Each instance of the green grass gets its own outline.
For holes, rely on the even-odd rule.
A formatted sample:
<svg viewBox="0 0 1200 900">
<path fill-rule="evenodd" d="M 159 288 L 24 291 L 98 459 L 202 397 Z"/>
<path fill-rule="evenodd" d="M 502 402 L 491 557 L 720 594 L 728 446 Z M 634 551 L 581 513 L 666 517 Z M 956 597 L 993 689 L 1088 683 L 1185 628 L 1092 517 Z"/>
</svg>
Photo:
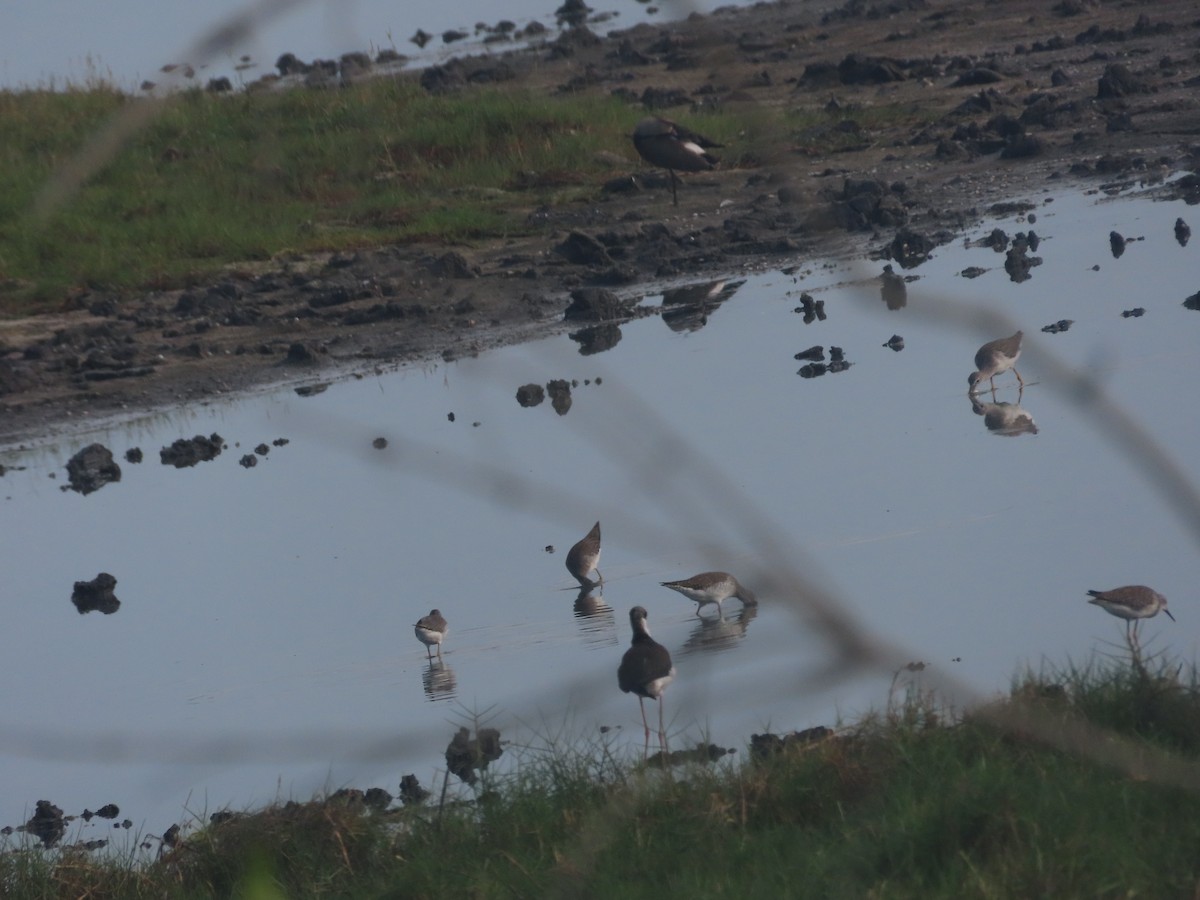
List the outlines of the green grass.
<svg viewBox="0 0 1200 900">
<path fill-rule="evenodd" d="M 287 252 L 335 251 L 408 242 L 462 242 L 530 233 L 529 212 L 537 207 L 595 201 L 603 183 L 622 168 L 600 157 L 601 150 L 619 154 L 640 168 L 627 136 L 644 112 L 606 96 L 483 87 L 445 96 L 431 96 L 411 80 L 380 79 L 339 90 L 299 90 L 216 95 L 194 89 L 160 101 L 131 97 L 101 85 L 62 91 L 0 92 L 0 315 L 14 316 L 57 308 L 88 288 L 118 293 L 189 285 L 231 265 L 253 263 Z M 721 158 L 736 168 L 788 162 L 798 150 L 811 155 L 840 149 L 848 133 L 829 127 L 838 118 L 819 111 L 778 113 L 735 107 L 687 116 L 689 125 L 726 145 Z M 100 159 L 90 149 L 115 116 L 154 111 L 77 189 L 39 216 L 46 195 L 81 158 Z M 915 113 L 882 107 L 857 113 L 869 129 L 873 120 L 891 125 Z"/>
<path fill-rule="evenodd" d="M 200 829 L 169 853 L 152 861 L 22 849 L 0 854 L 0 882 L 7 897 L 541 897 L 1002 897 L 1194 896 L 1200 877 L 1200 794 L 1129 776 L 995 725 L 983 713 L 951 717 L 924 698 L 865 720 L 829 739 L 764 759 L 664 771 L 614 759 L 611 745 L 525 752 L 514 774 L 482 780 L 476 802 L 439 809 L 433 804 L 374 813 L 337 799 L 274 807 Z M 1014 700 L 1066 721 L 1085 716 L 1144 749 L 1168 750 L 1194 766 L 1200 753 L 1200 692 L 1194 676 L 1182 684 L 1162 666 L 1149 677 L 1111 663 L 1025 679 L 1013 689 Z"/>
</svg>

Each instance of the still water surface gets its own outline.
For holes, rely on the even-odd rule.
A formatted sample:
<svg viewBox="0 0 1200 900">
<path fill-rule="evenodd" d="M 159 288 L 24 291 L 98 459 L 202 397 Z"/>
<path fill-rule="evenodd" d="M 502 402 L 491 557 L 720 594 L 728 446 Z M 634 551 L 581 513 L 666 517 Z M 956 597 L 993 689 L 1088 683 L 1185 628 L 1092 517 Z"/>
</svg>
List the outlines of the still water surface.
<svg viewBox="0 0 1200 900">
<path fill-rule="evenodd" d="M 880 302 L 879 264 L 798 258 L 791 273 L 753 274 L 695 330 L 673 330 L 657 315 L 623 325 L 615 348 L 585 357 L 565 334 L 476 357 L 337 382 L 311 398 L 282 390 L 185 409 L 23 448 L 0 448 L 4 625 L 0 650 L 11 678 L 0 718 L 0 825 L 24 822 L 39 798 L 73 812 L 116 801 L 139 828 L 155 834 L 187 816 L 350 786 L 391 790 L 408 771 L 433 784 L 449 737 L 475 711 L 518 746 L 550 733 L 594 741 L 604 725 L 619 752 L 641 750 L 637 701 L 617 690 L 615 671 L 629 637 L 628 608 L 642 604 L 679 669 L 665 707 L 674 747 L 704 738 L 742 748 L 752 732 L 829 725 L 886 703 L 890 670 L 827 670 L 834 655 L 786 574 L 790 565 L 838 595 L 843 608 L 874 635 L 902 648 L 893 663 L 916 659 L 985 695 L 1004 690 L 1015 672 L 1111 651 L 1123 624 L 1086 603 L 1085 590 L 1145 581 L 1169 597 L 1179 622 L 1148 621 L 1143 640 L 1190 661 L 1200 638 L 1196 543 L 1148 484 L 1039 369 L 1037 349 L 1055 353 L 1073 370 L 1087 372 L 1135 415 L 1193 479 L 1200 479 L 1200 420 L 1193 400 L 1200 316 L 1180 304 L 1200 286 L 1197 246 L 1176 244 L 1171 225 L 1195 211 L 1178 202 L 1039 194 L 1036 225 L 1013 218 L 982 224 L 968 236 L 1036 229 L 1044 262 L 1023 285 L 1009 282 L 1000 253 L 955 242 L 914 271 L 903 310 Z M 1002 312 L 1027 333 L 1022 405 L 1038 432 L 996 436 L 965 394 L 975 348 L 995 334 L 966 333 L 920 313 L 933 297 Z M 759 593 L 760 606 L 746 614 L 731 600 L 721 620 L 657 583 L 710 569 L 731 569 Z M 86 497 L 62 489 L 66 459 L 95 439 L 121 459 L 123 479 Z M 604 536 L 602 599 L 581 600 L 563 565 L 566 551 L 599 518 Z M 218 459 L 182 471 L 158 464 L 158 450 L 179 437 L 219 432 L 230 446 Z M 79 615 L 69 601 L 73 581 L 115 574 L 118 613 Z M 518 385 L 577 379 L 568 414 L 516 404 Z M 431 668 L 411 625 L 434 606 L 451 622 L 442 668 Z M 813 345 L 844 347 L 849 370 L 805 380 L 793 355 Z M 824 302 L 826 318 L 806 324 L 796 309 L 803 291 Z M 279 437 L 289 439 L 248 470 L 237 459 Z M 1111 230 L 1136 238 L 1118 260 L 1109 251 Z M 1017 401 L 1015 377 L 999 376 L 997 402 Z M 766 521 L 781 557 L 747 523 Z M 1041 325 L 1072 318 L 1068 332 L 1043 335 Z M 135 445 L 147 454 L 139 466 L 122 459 Z M 881 346 L 895 333 L 905 338 L 901 353 Z M 975 280 L 956 274 L 971 265 L 989 269 Z"/>
</svg>

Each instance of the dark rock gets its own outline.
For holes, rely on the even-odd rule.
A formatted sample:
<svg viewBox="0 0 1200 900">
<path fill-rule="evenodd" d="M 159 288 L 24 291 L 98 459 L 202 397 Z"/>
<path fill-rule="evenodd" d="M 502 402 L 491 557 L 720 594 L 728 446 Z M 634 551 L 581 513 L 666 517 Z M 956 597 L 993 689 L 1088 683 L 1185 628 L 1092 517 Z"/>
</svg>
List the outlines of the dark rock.
<svg viewBox="0 0 1200 900">
<path fill-rule="evenodd" d="M 1182 305 L 1189 310 L 1200 311 L 1200 292 L 1197 292 L 1184 300 Z"/>
<path fill-rule="evenodd" d="M 982 67 L 976 67 L 965 71 L 952 83 L 951 87 L 974 86 L 996 83 L 1003 80 L 1003 76 L 994 70 Z"/>
<path fill-rule="evenodd" d="M 794 359 L 798 360 L 823 361 L 825 358 L 823 345 L 816 345 L 794 355 Z"/>
<path fill-rule="evenodd" d="M 465 258 L 459 253 L 450 251 L 430 261 L 427 265 L 430 272 L 437 277 L 460 279 L 471 279 L 477 277 L 478 273 L 472 269 Z"/>
<path fill-rule="evenodd" d="M 1098 83 L 1097 99 L 1105 99 L 1125 97 L 1131 94 L 1146 93 L 1149 89 L 1145 82 L 1135 76 L 1125 65 L 1118 63 L 1110 63 L 1106 68 Z"/>
<path fill-rule="evenodd" d="M 594 10 L 583 0 L 564 0 L 561 6 L 554 11 L 555 18 L 560 27 L 564 24 L 572 28 L 578 28 L 586 22 L 588 15 Z"/>
<path fill-rule="evenodd" d="M 239 463 L 242 467 L 248 469 L 256 466 L 258 462 L 258 458 L 253 454 L 244 454 L 239 461 Z"/>
<path fill-rule="evenodd" d="M 449 44 L 469 37 L 468 33 L 460 30 L 453 29 L 449 29 L 443 32 L 442 37 L 444 44 Z"/>
<path fill-rule="evenodd" d="M 634 308 L 632 302 L 623 300 L 604 288 L 578 288 L 571 292 L 571 303 L 564 312 L 564 319 L 570 321 L 604 322 L 624 318 L 630 315 Z"/>
<path fill-rule="evenodd" d="M 1042 260 L 1038 257 L 1029 257 L 1028 252 L 1028 244 L 1024 241 L 1014 241 L 1012 246 L 1006 254 L 1005 269 L 1013 283 L 1022 283 L 1031 277 L 1030 268 L 1041 264 Z"/>
<path fill-rule="evenodd" d="M 555 251 L 564 257 L 570 263 L 578 265 L 611 265 L 613 262 L 603 244 L 592 237 L 581 232 L 574 231 L 560 244 L 555 247 Z"/>
<path fill-rule="evenodd" d="M 314 383 L 314 384 L 299 386 L 293 390 L 298 396 L 305 397 L 315 396 L 325 392 L 329 388 L 329 383 Z"/>
<path fill-rule="evenodd" d="M 541 404 L 545 397 L 545 392 L 542 386 L 538 384 L 531 383 L 522 386 L 518 388 L 516 395 L 517 402 L 523 407 L 533 407 Z"/>
<path fill-rule="evenodd" d="M 904 349 L 904 341 L 902 337 L 894 334 L 889 340 L 882 345 L 883 346 L 891 349 L 896 352 L 899 352 Z"/>
<path fill-rule="evenodd" d="M 421 29 L 419 27 L 412 37 L 410 37 L 409 41 L 415 44 L 420 48 L 423 48 L 434 36 Z"/>
<path fill-rule="evenodd" d="M 113 593 L 117 580 L 109 573 L 101 572 L 91 582 L 79 581 L 75 582 L 71 599 L 80 615 L 96 610 L 108 615 L 116 612 L 120 606 L 120 601 Z"/>
<path fill-rule="evenodd" d="M 901 229 L 888 247 L 890 257 L 895 260 L 905 269 L 912 268 L 924 262 L 928 257 L 933 248 L 937 246 L 937 241 L 930 237 L 907 229 Z"/>
<path fill-rule="evenodd" d="M 126 461 L 132 464 L 137 464 L 143 462 L 143 453 L 141 449 L 136 447 L 127 449 L 125 456 Z"/>
<path fill-rule="evenodd" d="M 399 788 L 399 796 L 404 805 L 423 803 L 430 795 L 429 791 L 420 785 L 418 778 L 413 774 L 409 774 L 402 777 Z"/>
<path fill-rule="evenodd" d="M 380 436 L 372 440 L 372 448 L 379 450 L 385 449 L 388 445 L 388 440 L 384 437 Z"/>
<path fill-rule="evenodd" d="M 291 365 L 310 365 L 317 362 L 317 358 L 314 352 L 309 346 L 302 342 L 293 342 L 289 347 L 284 360 L 285 363 Z"/>
<path fill-rule="evenodd" d="M 1119 258 L 1123 255 L 1126 247 L 1126 240 L 1123 236 L 1113 230 L 1109 236 L 1110 246 L 1111 252 L 1114 259 Z"/>
<path fill-rule="evenodd" d="M 477 729 L 476 738 L 471 738 L 469 730 L 465 727 L 461 727 L 446 749 L 445 756 L 448 771 L 470 785 L 476 782 L 475 770 L 485 769 L 491 761 L 498 759 L 502 754 L 500 732 L 493 728 Z"/>
<path fill-rule="evenodd" d="M 367 790 L 363 793 L 362 801 L 365 806 L 376 811 L 381 811 L 387 808 L 391 803 L 394 797 L 387 791 L 378 787 L 374 787 Z"/>
<path fill-rule="evenodd" d="M 1134 318 L 1143 316 L 1146 311 L 1144 308 L 1139 307 L 1122 311 L 1121 316 L 1125 318 Z"/>
<path fill-rule="evenodd" d="M 1174 227 L 1175 238 L 1181 247 L 1185 247 L 1190 239 L 1191 232 L 1190 227 L 1186 224 L 1182 218 L 1177 218 Z"/>
<path fill-rule="evenodd" d="M 177 468 L 191 467 L 201 462 L 212 460 L 223 451 L 223 438 L 215 432 L 209 437 L 197 435 L 190 439 L 178 439 L 169 446 L 160 449 L 160 460 L 163 465 L 171 465 Z"/>
<path fill-rule="evenodd" d="M 566 414 L 572 406 L 571 385 L 567 380 L 557 379 L 547 383 L 546 390 L 550 397 L 552 406 L 556 413 L 561 416 Z"/>
<path fill-rule="evenodd" d="M 1073 320 L 1063 319 L 1042 327 L 1041 331 L 1046 333 L 1055 334 L 1067 331 L 1073 323 Z"/>
<path fill-rule="evenodd" d="M 798 374 L 804 378 L 811 378 L 820 376 L 826 374 L 828 368 L 826 364 L 822 363 L 809 363 L 799 369 Z"/>
<path fill-rule="evenodd" d="M 90 494 L 111 482 L 119 482 L 121 478 L 121 471 L 110 450 L 97 442 L 83 448 L 70 459 L 66 466 L 70 488 L 84 495 Z"/>
<path fill-rule="evenodd" d="M 781 736 L 769 733 L 765 734 L 752 734 L 750 751 L 752 762 L 762 762 L 775 755 L 781 754 L 793 748 L 802 748 L 833 736 L 834 732 L 827 727 L 819 726 L 798 732 L 793 732 Z"/>
</svg>

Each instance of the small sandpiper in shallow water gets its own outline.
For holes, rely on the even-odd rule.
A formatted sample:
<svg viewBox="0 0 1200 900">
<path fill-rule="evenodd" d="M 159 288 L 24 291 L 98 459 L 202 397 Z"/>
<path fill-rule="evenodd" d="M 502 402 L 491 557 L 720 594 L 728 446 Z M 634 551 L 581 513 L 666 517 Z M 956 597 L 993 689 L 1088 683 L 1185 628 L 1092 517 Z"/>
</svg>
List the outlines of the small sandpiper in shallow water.
<svg viewBox="0 0 1200 900">
<path fill-rule="evenodd" d="M 427 658 L 432 659 L 431 647 L 436 646 L 438 659 L 442 659 L 441 645 L 448 632 L 447 622 L 438 609 L 432 609 L 429 614 L 419 619 L 414 628 L 415 636 L 427 647 Z"/>
<path fill-rule="evenodd" d="M 983 345 L 976 353 L 974 361 L 977 370 L 968 376 L 969 394 L 977 394 L 977 385 L 986 378 L 989 382 L 992 390 L 995 390 L 994 377 L 1011 369 L 1017 377 L 1020 387 L 1025 385 L 1015 365 L 1021 353 L 1022 331 L 1017 331 L 1013 336 L 993 340 Z"/>
<path fill-rule="evenodd" d="M 718 571 L 702 573 L 680 581 L 662 582 L 661 584 L 684 595 L 697 603 L 697 615 L 705 604 L 717 604 L 719 614 L 723 614 L 722 601 L 735 596 L 746 606 L 757 605 L 757 600 L 755 594 L 739 582 L 734 576 L 727 572 Z"/>
<path fill-rule="evenodd" d="M 639 699 L 645 734 L 646 749 L 648 749 L 650 732 L 644 709 L 644 698 L 658 700 L 659 710 L 659 735 L 661 748 L 666 751 L 666 740 L 663 711 L 663 693 L 676 674 L 669 651 L 651 637 L 646 622 L 648 615 L 643 607 L 638 606 L 631 609 L 629 614 L 633 633 L 631 646 L 624 654 L 618 670 L 618 683 L 622 692 L 635 693 Z"/>
<path fill-rule="evenodd" d="M 601 552 L 601 535 L 600 524 L 598 520 L 593 527 L 584 538 L 577 542 L 568 552 L 565 563 L 568 570 L 572 576 L 576 578 L 582 587 L 588 587 L 595 583 L 588 577 L 594 570 L 598 578 L 598 583 L 603 584 L 603 578 L 597 567 Z"/>
</svg>

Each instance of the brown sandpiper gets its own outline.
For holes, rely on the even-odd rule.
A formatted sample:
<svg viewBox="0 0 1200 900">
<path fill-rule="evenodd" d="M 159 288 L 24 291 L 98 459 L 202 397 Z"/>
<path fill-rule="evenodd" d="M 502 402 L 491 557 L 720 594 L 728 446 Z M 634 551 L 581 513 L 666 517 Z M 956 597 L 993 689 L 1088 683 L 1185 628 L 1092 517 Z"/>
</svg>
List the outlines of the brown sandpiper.
<svg viewBox="0 0 1200 900">
<path fill-rule="evenodd" d="M 974 360 L 977 371 L 970 374 L 968 380 L 970 394 L 977 393 L 976 387 L 983 379 L 988 379 L 993 391 L 995 390 L 994 377 L 1010 369 L 1014 372 L 1022 389 L 1024 382 L 1015 366 L 1021 352 L 1022 331 L 1017 331 L 1013 336 L 994 340 L 985 344 L 977 351 Z"/>
<path fill-rule="evenodd" d="M 589 576 L 594 570 L 598 578 L 598 583 L 603 584 L 603 578 L 597 567 L 601 552 L 601 536 L 600 523 L 597 521 L 588 534 L 574 545 L 568 552 L 565 563 L 570 574 L 577 579 L 581 586 L 588 587 L 594 583 Z"/>
<path fill-rule="evenodd" d="M 669 170 L 674 205 L 678 206 L 676 171 L 695 172 L 712 170 L 720 159 L 706 151 L 711 148 L 719 148 L 723 146 L 666 118 L 648 117 L 639 122 L 631 135 L 635 148 L 641 157 L 652 165 Z"/>
<path fill-rule="evenodd" d="M 723 616 L 722 601 L 735 596 L 746 606 L 753 606 L 757 604 L 757 596 L 728 572 L 717 571 L 703 573 L 681 580 L 660 583 L 682 594 L 698 604 L 696 611 L 698 615 L 704 605 L 715 603 Z"/>
<path fill-rule="evenodd" d="M 666 750 L 666 738 L 663 713 L 663 693 L 676 674 L 669 651 L 651 637 L 646 622 L 648 615 L 644 607 L 636 606 L 629 613 L 633 634 L 631 645 L 625 652 L 618 670 L 618 685 L 623 692 L 636 694 L 639 699 L 645 734 L 645 745 L 648 750 L 650 731 L 644 708 L 644 700 L 648 698 L 659 701 L 659 735 L 661 749 Z"/>
<path fill-rule="evenodd" d="M 435 608 L 427 615 L 420 618 L 413 628 L 417 639 L 427 646 L 427 659 L 432 659 L 431 647 L 436 646 L 438 659 L 442 659 L 441 645 L 448 632 L 447 622 L 438 609 Z"/>
<path fill-rule="evenodd" d="M 1113 615 L 1126 620 L 1127 639 L 1133 647 L 1137 645 L 1137 633 L 1140 620 L 1152 617 L 1161 611 L 1174 621 L 1174 616 L 1167 607 L 1167 599 L 1162 595 L 1145 585 L 1128 585 L 1105 591 L 1087 590 L 1091 598 L 1088 602 L 1097 605 Z"/>
</svg>

